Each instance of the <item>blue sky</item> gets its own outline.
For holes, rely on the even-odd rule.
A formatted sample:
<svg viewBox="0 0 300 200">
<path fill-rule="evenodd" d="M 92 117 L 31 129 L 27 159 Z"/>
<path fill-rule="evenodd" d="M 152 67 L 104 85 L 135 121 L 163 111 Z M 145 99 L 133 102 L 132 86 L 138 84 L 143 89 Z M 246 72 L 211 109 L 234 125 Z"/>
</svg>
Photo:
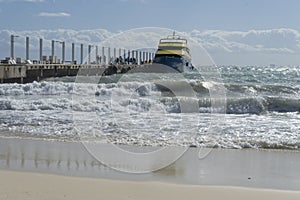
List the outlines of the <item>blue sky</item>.
<svg viewBox="0 0 300 200">
<path fill-rule="evenodd" d="M 291 28 L 296 30 L 300 30 L 300 17 L 299 12 L 300 4 L 300 0 L 184 0 L 180 1 L 172 0 L 0 0 L 0 29 L 22 30 L 56 29 L 60 28 L 81 30 L 79 29 L 90 29 L 103 28 L 111 31 L 126 30 L 131 28 L 149 26 L 170 28 L 182 31 L 215 29 L 222 30 L 241 30 L 283 28 Z"/>
<path fill-rule="evenodd" d="M 38 44 L 39 38 L 44 38 L 45 46 L 45 53 L 49 55 L 50 40 L 55 39 L 67 41 L 67 50 L 70 50 L 70 42 L 81 43 L 96 43 L 120 31 L 125 31 L 133 28 L 150 27 L 162 27 L 184 32 L 191 35 L 195 39 L 208 51 L 217 64 L 231 64 L 246 65 L 250 64 L 265 65 L 269 63 L 299 65 L 300 61 L 300 17 L 299 12 L 300 0 L 183 0 L 179 1 L 173 0 L 0 0 L 0 59 L 9 55 L 10 44 L 9 36 L 13 34 L 21 36 L 15 42 L 16 55 L 24 57 L 24 41 L 26 36 L 30 36 L 32 58 L 36 59 L 38 55 Z"/>
</svg>

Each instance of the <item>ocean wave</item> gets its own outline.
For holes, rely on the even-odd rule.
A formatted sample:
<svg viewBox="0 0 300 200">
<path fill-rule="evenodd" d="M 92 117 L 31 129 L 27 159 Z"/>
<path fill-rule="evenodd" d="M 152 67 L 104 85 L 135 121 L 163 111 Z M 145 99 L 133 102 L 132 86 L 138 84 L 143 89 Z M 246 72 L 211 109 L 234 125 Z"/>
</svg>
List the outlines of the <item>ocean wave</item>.
<svg viewBox="0 0 300 200">
<path fill-rule="evenodd" d="M 32 82 L 34 83 L 20 84 L 2 84 L 0 87 L 0 96 L 12 96 L 31 95 L 54 95 L 67 94 L 71 94 L 73 91 L 73 83 L 53 82 Z"/>
<path fill-rule="evenodd" d="M 246 98 L 240 97 L 242 98 L 226 98 L 226 114 L 262 114 L 268 112 L 300 112 L 300 99 L 294 99 L 278 97 L 250 97 Z M 199 108 L 199 113 L 217 113 L 224 112 L 222 107 L 218 107 L 218 105 L 222 106 L 224 102 L 223 103 L 224 99 L 213 99 L 217 106 L 213 107 L 211 101 L 213 100 L 208 98 L 201 98 L 197 100 Z M 166 107 L 166 110 L 171 113 L 181 113 L 180 105 L 180 101 L 183 98 L 173 97 L 165 97 L 160 100 Z M 188 100 L 184 98 L 186 101 L 195 102 L 195 99 L 192 98 Z"/>
<path fill-rule="evenodd" d="M 63 110 L 89 112 L 127 112 L 131 111 L 138 112 L 149 112 L 149 110 L 155 107 L 160 107 L 160 110 L 169 113 L 197 113 L 215 113 L 238 114 L 262 114 L 270 112 L 300 112 L 300 99 L 267 96 L 265 97 L 238 97 L 223 99 L 218 99 L 190 97 L 168 97 L 158 96 L 154 98 L 147 96 L 149 91 L 145 88 L 141 88 L 141 91 L 136 92 L 141 96 L 134 97 L 130 96 L 126 96 L 126 98 L 118 98 L 118 96 L 106 96 L 106 99 L 102 99 L 97 96 L 93 96 L 90 98 L 84 96 L 79 98 L 72 98 L 72 96 L 61 96 L 58 98 L 53 97 L 49 98 L 10 98 L 0 99 L 0 111 L 9 110 L 21 110 L 25 111 L 44 110 Z"/>
<path fill-rule="evenodd" d="M 83 83 L 57 82 L 36 82 L 25 84 L 0 84 L 0 96 L 10 96 L 33 95 L 57 95 L 82 93 L 101 95 L 108 95 L 112 92 L 120 92 L 126 94 L 136 91 L 141 95 L 147 96 L 151 95 L 151 92 L 160 92 L 169 95 L 173 94 L 178 91 L 183 90 L 189 87 L 196 96 L 209 96 L 210 92 L 210 89 L 218 89 L 218 91 L 224 90 L 229 96 L 249 96 L 253 95 L 268 96 L 266 95 L 279 96 L 287 95 L 290 97 L 298 97 L 300 93 L 300 85 L 277 84 L 235 83 L 222 83 L 203 81 L 191 79 L 192 80 L 161 80 L 146 82 L 133 81 L 109 83 L 101 83 L 97 85 L 93 84 Z M 193 94 L 186 94 L 189 96 Z"/>
<path fill-rule="evenodd" d="M 261 84 L 262 85 L 254 84 L 225 84 L 225 86 L 229 93 L 234 94 L 241 96 L 250 95 L 260 94 L 269 95 L 290 95 L 290 96 L 294 95 L 298 95 L 300 92 L 300 87 L 298 86 L 277 85 L 273 85 Z"/>
<path fill-rule="evenodd" d="M 172 113 L 189 112 L 212 113 L 221 113 L 226 111 L 227 114 L 262 114 L 268 112 L 299 112 L 300 108 L 299 87 L 294 87 L 282 85 L 229 84 L 224 84 L 227 94 L 224 98 L 219 99 L 210 97 L 209 90 L 220 87 L 223 84 L 212 82 L 194 80 L 182 81 L 171 80 L 167 81 L 141 82 L 135 81 L 131 82 L 103 83 L 97 85 L 84 83 L 46 82 L 35 82 L 22 85 L 20 84 L 4 84 L 0 86 L 0 110 L 63 110 L 69 109 L 75 111 L 82 111 L 87 112 L 98 111 L 105 112 L 111 109 L 111 102 L 118 102 L 120 107 L 120 111 L 127 107 L 131 110 L 143 112 L 149 111 L 151 105 L 158 104 L 167 112 Z M 191 109 L 181 110 L 181 103 L 194 105 L 198 103 L 198 109 Z M 188 94 L 189 92 L 180 91 L 179 87 L 185 88 L 186 82 L 190 86 L 194 94 Z M 169 84 L 178 89 L 180 96 L 176 96 L 168 87 Z M 219 107 L 225 105 L 226 109 Z M 119 110 L 115 107 L 114 110 Z M 124 100 L 123 102 L 118 100 Z"/>
</svg>

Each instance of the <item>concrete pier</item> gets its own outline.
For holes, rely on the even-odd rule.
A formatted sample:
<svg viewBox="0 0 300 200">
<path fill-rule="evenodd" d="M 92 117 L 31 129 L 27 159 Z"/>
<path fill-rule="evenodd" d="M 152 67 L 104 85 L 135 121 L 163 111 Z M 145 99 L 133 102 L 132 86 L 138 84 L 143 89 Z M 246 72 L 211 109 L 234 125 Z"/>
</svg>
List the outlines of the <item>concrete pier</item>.
<svg viewBox="0 0 300 200">
<path fill-rule="evenodd" d="M 92 76 L 108 75 L 125 73 L 130 70 L 137 67 L 141 67 L 141 65 L 129 64 L 112 65 L 104 64 L 43 64 L 31 64 L 9 65 L 3 65 L 3 63 L 0 67 L 0 83 L 29 83 L 35 81 L 40 81 L 46 78 L 54 77 L 73 76 L 81 75 Z"/>
<path fill-rule="evenodd" d="M 98 50 L 98 46 L 93 44 L 80 44 L 80 58 L 80 63 L 76 62 L 75 53 L 75 46 L 79 45 L 79 44 L 72 43 L 71 50 L 71 61 L 66 61 L 66 45 L 65 41 L 55 40 L 51 40 L 51 55 L 43 55 L 43 43 L 45 39 L 41 38 L 39 40 L 39 60 L 30 60 L 30 37 L 26 36 L 25 41 L 25 57 L 26 61 L 22 58 L 19 57 L 15 58 L 14 51 L 14 40 L 20 36 L 14 35 L 10 35 L 10 57 L 0 61 L 0 83 L 26 83 L 34 81 L 39 81 L 51 77 L 74 76 L 78 75 L 78 73 L 91 76 L 104 75 L 109 75 L 121 73 L 125 73 L 131 69 L 143 66 L 141 65 L 151 63 L 154 54 L 149 52 L 141 51 L 134 49 L 128 49 L 113 47 L 106 47 L 102 46 Z M 55 47 L 55 43 L 61 44 L 61 57 L 56 55 Z M 87 48 L 87 61 L 84 61 L 84 48 Z M 95 47 L 95 52 L 93 52 L 91 47 Z M 95 57 L 90 56 L 95 53 Z M 97 51 L 102 49 L 102 52 Z M 117 50 L 119 55 L 117 57 Z"/>
</svg>

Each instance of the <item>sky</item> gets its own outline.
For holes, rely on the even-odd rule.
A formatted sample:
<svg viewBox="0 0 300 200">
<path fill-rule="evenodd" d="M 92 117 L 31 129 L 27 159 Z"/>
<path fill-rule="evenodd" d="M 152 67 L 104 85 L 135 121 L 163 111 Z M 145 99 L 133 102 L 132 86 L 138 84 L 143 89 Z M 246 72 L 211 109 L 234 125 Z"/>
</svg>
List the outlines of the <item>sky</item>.
<svg viewBox="0 0 300 200">
<path fill-rule="evenodd" d="M 135 28 L 150 27 L 160 27 L 185 32 L 199 42 L 208 52 L 218 64 L 257 65 L 276 64 L 285 65 L 283 64 L 300 65 L 300 17 L 299 12 L 300 0 L 169 0 L 0 0 L 0 59 L 9 56 L 10 45 L 9 40 L 11 34 L 19 35 L 15 42 L 15 48 L 17 56 L 24 57 L 24 37 L 30 36 L 32 54 L 35 60 L 38 56 L 38 44 L 39 38 L 43 38 L 45 42 L 45 52 L 49 54 L 50 43 L 53 39 L 67 41 L 67 51 L 72 43 L 96 44 L 117 33 Z"/>
<path fill-rule="evenodd" d="M 21 30 L 56 29 L 62 28 L 79 30 L 82 29 L 91 29 L 102 28 L 113 31 L 125 30 L 138 27 L 162 27 L 174 29 L 182 31 L 190 31 L 194 29 L 206 30 L 210 29 L 225 30 L 240 30 L 286 28 L 290 28 L 300 30 L 300 17 L 299 12 L 300 4 L 300 0 L 179 0 L 181 1 L 173 0 L 0 0 L 0 29 Z"/>
</svg>

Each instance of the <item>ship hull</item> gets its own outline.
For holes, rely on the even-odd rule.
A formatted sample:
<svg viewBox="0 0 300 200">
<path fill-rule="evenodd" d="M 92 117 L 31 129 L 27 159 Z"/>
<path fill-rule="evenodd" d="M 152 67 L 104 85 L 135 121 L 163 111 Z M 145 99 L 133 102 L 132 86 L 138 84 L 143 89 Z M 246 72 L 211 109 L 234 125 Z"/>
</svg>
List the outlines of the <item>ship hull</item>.
<svg viewBox="0 0 300 200">
<path fill-rule="evenodd" d="M 155 57 L 153 63 L 161 64 L 169 67 L 176 70 L 177 71 L 181 73 L 183 72 L 190 71 L 194 68 L 193 67 L 191 64 L 190 60 L 187 59 L 182 57 L 163 56 L 162 56 L 158 57 Z"/>
</svg>

